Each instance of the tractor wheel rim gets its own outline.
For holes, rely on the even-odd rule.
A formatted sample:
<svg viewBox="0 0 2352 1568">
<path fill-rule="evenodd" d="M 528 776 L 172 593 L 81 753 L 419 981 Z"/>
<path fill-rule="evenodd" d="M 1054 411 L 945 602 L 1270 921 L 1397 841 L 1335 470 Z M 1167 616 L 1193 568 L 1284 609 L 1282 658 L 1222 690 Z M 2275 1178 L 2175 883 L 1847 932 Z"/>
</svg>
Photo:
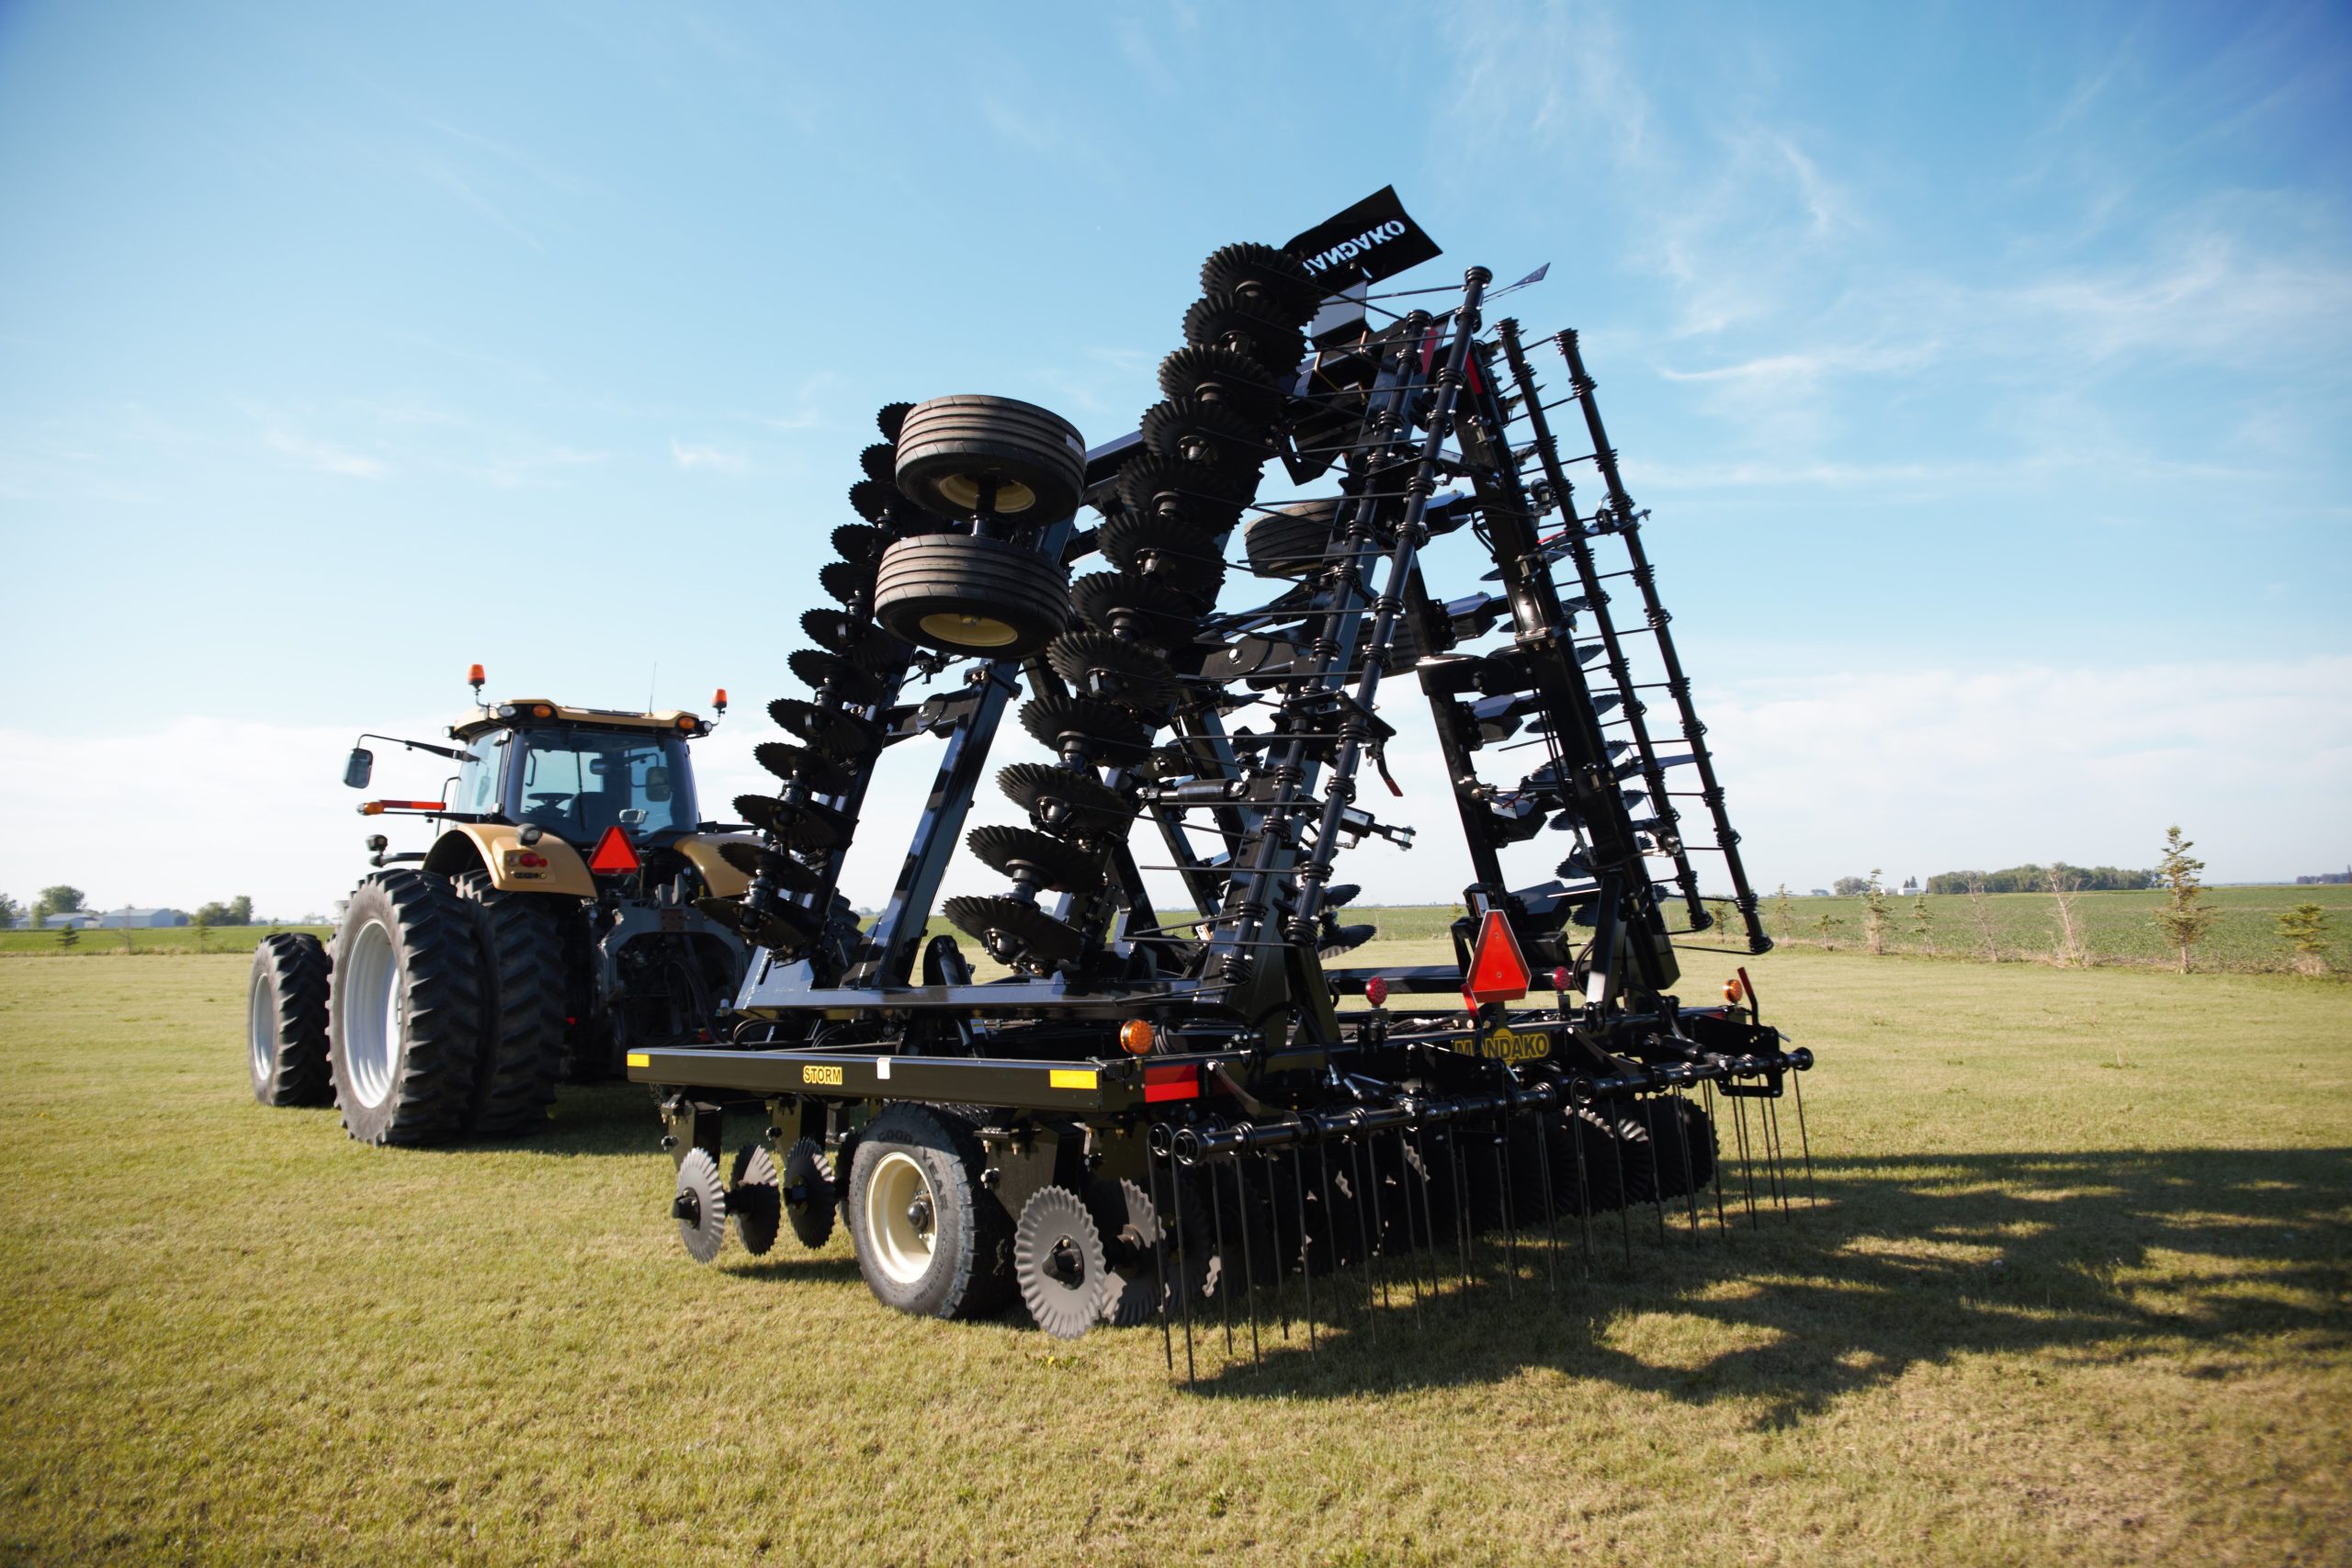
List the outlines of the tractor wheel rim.
<svg viewBox="0 0 2352 1568">
<path fill-rule="evenodd" d="M 1012 626 L 989 615 L 959 611 L 936 613 L 922 617 L 920 625 L 924 633 L 943 643 L 958 648 L 995 648 L 1008 645 L 1017 640 L 1019 633 Z"/>
<path fill-rule="evenodd" d="M 274 1065 L 276 1034 L 269 987 L 266 975 L 255 974 L 249 988 L 248 1017 L 249 1047 L 252 1069 L 256 1083 L 266 1084 L 270 1077 Z"/>
<path fill-rule="evenodd" d="M 370 920 L 354 941 L 348 964 L 350 976 L 343 1005 L 344 1055 L 353 1094 L 362 1106 L 370 1110 L 379 1108 L 390 1095 L 401 1036 L 399 968 L 395 949 L 389 930 L 379 921 Z"/>
<path fill-rule="evenodd" d="M 874 1241 L 874 1263 L 890 1280 L 904 1286 L 917 1283 L 930 1269 L 935 1248 L 937 1201 L 927 1173 L 916 1158 L 897 1149 L 883 1154 L 868 1180 L 865 1197 L 866 1230 Z M 929 1224 L 919 1224 L 913 1213 L 919 1202 L 933 1218 Z"/>
</svg>

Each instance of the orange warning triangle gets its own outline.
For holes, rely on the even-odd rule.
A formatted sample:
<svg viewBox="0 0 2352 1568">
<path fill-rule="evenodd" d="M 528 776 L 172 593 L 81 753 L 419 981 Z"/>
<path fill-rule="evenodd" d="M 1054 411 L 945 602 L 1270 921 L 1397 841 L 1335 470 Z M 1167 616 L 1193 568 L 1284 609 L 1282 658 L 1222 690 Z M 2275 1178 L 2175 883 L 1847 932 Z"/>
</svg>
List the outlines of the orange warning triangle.
<svg viewBox="0 0 2352 1568">
<path fill-rule="evenodd" d="M 1532 976 L 1507 919 L 1499 910 L 1489 910 L 1485 914 L 1463 994 L 1474 1009 L 1486 1004 L 1524 998 Z"/>
<path fill-rule="evenodd" d="M 605 874 L 633 872 L 640 870 L 641 861 L 625 828 L 616 824 L 606 829 L 589 860 L 589 868 L 594 874 Z"/>
</svg>

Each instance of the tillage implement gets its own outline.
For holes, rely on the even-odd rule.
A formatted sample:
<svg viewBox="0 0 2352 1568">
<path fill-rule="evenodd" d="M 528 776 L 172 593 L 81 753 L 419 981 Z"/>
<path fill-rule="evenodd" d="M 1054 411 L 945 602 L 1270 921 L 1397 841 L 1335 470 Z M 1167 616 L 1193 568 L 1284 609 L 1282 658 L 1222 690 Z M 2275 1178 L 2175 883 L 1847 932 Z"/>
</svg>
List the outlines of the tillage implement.
<svg viewBox="0 0 2352 1568">
<path fill-rule="evenodd" d="M 1170 1364 L 1195 1370 L 1195 1320 L 1221 1322 L 1227 1355 L 1261 1353 L 1261 1332 L 1318 1342 L 1340 1315 L 1400 1314 L 1483 1274 L 1551 1279 L 1642 1230 L 1689 1236 L 1789 1205 L 1804 1127 L 1780 1107 L 1813 1058 L 1760 1021 L 1743 973 L 1702 1006 L 1679 998 L 1677 939 L 1736 922 L 1713 951 L 1762 953 L 1765 938 L 1642 537 L 1573 333 L 1531 342 L 1512 320 L 1486 321 L 1491 275 L 1389 294 L 1372 286 L 1439 253 L 1386 191 L 1282 247 L 1233 243 L 1213 254 L 1138 427 L 1094 447 L 1046 410 L 999 397 L 950 396 L 884 407 L 820 581 L 836 604 L 807 613 L 790 666 L 810 693 L 770 705 L 784 738 L 759 748 L 778 788 L 735 803 L 757 839 L 722 849 L 749 882 L 697 906 L 756 949 L 725 1045 L 632 1051 L 628 1077 L 655 1087 L 677 1171 L 672 1216 L 695 1258 L 715 1257 L 729 1227 L 756 1254 L 785 1226 L 814 1248 L 842 1216 L 872 1292 L 908 1313 L 969 1318 L 1021 1304 L 1050 1334 L 1158 1321 Z M 1374 928 L 1346 919 L 1360 888 L 1335 879 L 1344 850 L 1439 829 L 1376 816 L 1364 777 L 1389 778 L 1384 695 L 1408 680 L 1426 699 L 1473 880 L 1444 964 L 1351 965 Z M 861 926 L 834 919 L 835 886 L 878 758 L 930 737 L 938 766 L 888 905 Z M 1002 879 L 1002 891 L 944 900 L 952 934 L 925 932 L 958 847 Z M 1027 823 L 965 829 L 977 792 L 992 782 Z M 1008 717 L 1051 758 L 989 768 Z M 721 1127 L 730 1109 L 766 1128 L 729 1158 Z M 1181 878 L 1184 908 L 1155 907 L 1145 872 Z M 1584 433 L 1569 452 L 1552 425 L 1559 410 Z M 1547 403 L 1539 356 L 1565 389 Z"/>
</svg>

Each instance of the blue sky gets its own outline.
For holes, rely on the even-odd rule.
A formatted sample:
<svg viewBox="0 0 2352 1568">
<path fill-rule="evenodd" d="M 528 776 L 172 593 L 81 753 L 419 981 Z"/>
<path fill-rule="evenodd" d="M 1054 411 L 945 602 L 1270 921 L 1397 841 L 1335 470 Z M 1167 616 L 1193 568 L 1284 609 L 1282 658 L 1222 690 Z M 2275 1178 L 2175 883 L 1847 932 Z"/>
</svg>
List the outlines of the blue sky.
<svg viewBox="0 0 2352 1568">
<path fill-rule="evenodd" d="M 967 8 L 145 6 L 0 6 L 0 536 L 2 890 L 73 879 L 103 899 L 190 902 L 244 890 L 285 913 L 325 907 L 350 881 L 359 828 L 334 774 L 350 732 L 453 717 L 474 659 L 499 686 L 594 703 L 695 704 L 723 682 L 745 710 L 706 750 L 719 784 L 743 777 L 824 547 L 880 401 L 980 389 L 1046 402 L 1100 441 L 1133 425 L 1209 249 L 1236 238 L 1278 240 L 1389 182 L 1449 253 L 1427 273 L 1553 271 L 1512 305 L 1532 328 L 1581 328 L 1759 878 L 1807 887 L 1877 863 L 1899 874 L 2052 856 L 2147 863 L 2177 818 L 2224 877 L 2278 877 L 2352 861 L 2352 646 L 2345 614 L 2352 333 L 2352 21 L 2341 6 L 1124 6 L 1009 13 Z M 1433 846 L 1365 872 L 1402 895 L 1449 897 L 1459 863 Z"/>
</svg>

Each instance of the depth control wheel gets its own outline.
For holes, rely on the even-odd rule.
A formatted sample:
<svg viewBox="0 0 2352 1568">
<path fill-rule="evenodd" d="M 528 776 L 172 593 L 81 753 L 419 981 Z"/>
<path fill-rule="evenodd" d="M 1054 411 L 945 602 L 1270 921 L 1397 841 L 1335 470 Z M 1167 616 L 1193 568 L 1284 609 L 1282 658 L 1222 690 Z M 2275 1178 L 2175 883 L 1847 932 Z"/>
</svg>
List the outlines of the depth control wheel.
<svg viewBox="0 0 2352 1568">
<path fill-rule="evenodd" d="M 1031 549 L 1006 541 L 967 535 L 933 535 L 902 540 L 891 546 L 881 560 L 874 600 L 876 618 L 898 637 L 951 653 L 1002 658 L 1022 658 L 1043 648 L 1064 629 L 1070 613 L 1067 570 Z"/>
<path fill-rule="evenodd" d="M 1047 410 L 1011 399 L 962 394 L 928 400 L 907 412 L 897 437 L 896 480 L 899 490 L 918 505 L 943 516 L 964 516 L 978 512 L 1040 522 L 1059 520 L 1075 510 L 1084 487 L 1086 451 L 1082 436 L 1073 426 Z"/>
<path fill-rule="evenodd" d="M 964 1319 L 984 1315 L 1005 1305 L 1011 1288 L 1011 1224 L 1001 1205 L 979 1183 L 984 1156 L 969 1123 L 953 1112 L 933 1106 L 899 1102 L 886 1106 L 857 1140 L 850 1174 L 848 1213 L 856 1260 L 871 1292 L 887 1305 L 918 1315 Z"/>
</svg>

